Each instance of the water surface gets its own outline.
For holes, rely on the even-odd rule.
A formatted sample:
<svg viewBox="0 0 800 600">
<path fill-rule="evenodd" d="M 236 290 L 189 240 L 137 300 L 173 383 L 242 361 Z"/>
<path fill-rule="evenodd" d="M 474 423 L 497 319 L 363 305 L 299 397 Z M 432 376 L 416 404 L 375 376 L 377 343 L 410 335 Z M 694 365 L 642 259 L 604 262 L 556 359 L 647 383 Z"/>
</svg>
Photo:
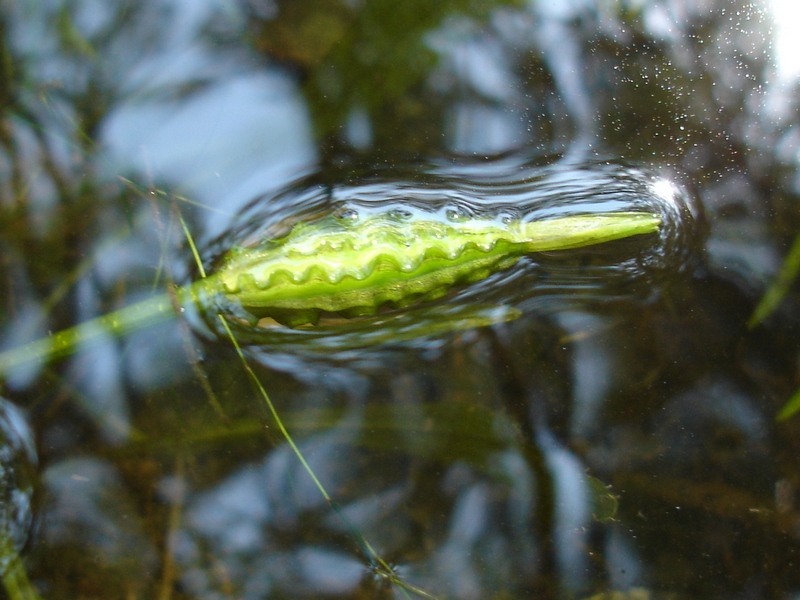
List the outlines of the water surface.
<svg viewBox="0 0 800 600">
<path fill-rule="evenodd" d="M 286 442 L 230 341 L 191 313 L 124 337 L 100 336 L 61 361 L 19 369 L 0 384 L 18 431 L 0 447 L 7 492 L 19 499 L 17 518 L 0 520 L 8 539 L 4 584 L 9 598 L 405 598 L 419 588 L 437 598 L 718 598 L 791 599 L 800 595 L 798 509 L 800 418 L 777 423 L 774 416 L 800 385 L 796 284 L 766 321 L 751 327 L 747 322 L 799 229 L 796 83 L 771 48 L 770 2 L 403 2 L 152 2 L 5 3 L 0 10 L 0 302 L 0 348 L 6 349 L 189 282 L 199 275 L 177 215 L 179 210 L 208 268 L 230 248 L 283 233 L 295 222 L 337 212 L 408 208 L 438 215 L 522 219 L 595 211 L 656 210 L 665 220 L 658 236 L 588 250 L 527 257 L 511 268 L 432 303 L 314 330 L 265 330 L 242 340 L 245 356 L 335 507 L 324 498 Z M 364 540 L 397 572 L 394 581 L 366 548 Z"/>
</svg>

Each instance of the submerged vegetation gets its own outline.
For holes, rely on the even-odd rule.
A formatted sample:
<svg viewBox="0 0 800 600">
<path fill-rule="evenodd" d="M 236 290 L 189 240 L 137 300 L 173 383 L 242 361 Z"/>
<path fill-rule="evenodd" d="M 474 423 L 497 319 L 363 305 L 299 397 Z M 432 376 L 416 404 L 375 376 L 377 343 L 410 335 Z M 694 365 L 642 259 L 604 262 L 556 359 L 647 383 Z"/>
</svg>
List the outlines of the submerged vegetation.
<svg viewBox="0 0 800 600">
<path fill-rule="evenodd" d="M 790 292 L 792 286 L 795 282 L 800 271 L 800 234 L 795 239 L 785 259 L 775 280 L 765 293 L 757 305 L 748 322 L 751 328 L 756 326 L 773 313 Z M 800 389 L 798 389 L 779 412 L 776 418 L 780 421 L 785 420 L 800 411 Z"/>
</svg>

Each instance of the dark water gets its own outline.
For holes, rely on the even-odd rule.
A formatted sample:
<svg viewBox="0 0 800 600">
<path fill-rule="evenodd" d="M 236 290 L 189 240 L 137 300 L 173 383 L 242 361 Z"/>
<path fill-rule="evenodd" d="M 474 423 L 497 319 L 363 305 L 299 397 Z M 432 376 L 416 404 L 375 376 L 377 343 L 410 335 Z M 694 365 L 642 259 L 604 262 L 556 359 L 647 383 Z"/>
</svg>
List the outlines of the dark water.
<svg viewBox="0 0 800 600">
<path fill-rule="evenodd" d="M 179 214 L 210 269 L 231 246 L 258 242 L 331 212 L 399 208 L 510 220 L 644 208 L 663 215 L 659 234 L 591 249 L 540 254 L 436 301 L 314 329 L 236 330 L 247 362 L 242 362 L 225 333 L 189 309 L 178 318 L 119 338 L 100 334 L 57 362 L 17 367 L 0 382 L 0 482 L 3 588 L 8 598 L 437 598 L 794 599 L 800 597 L 799 416 L 777 423 L 775 415 L 800 386 L 797 287 L 760 325 L 747 324 L 798 231 L 797 78 L 785 49 L 787 16 L 772 22 L 780 3 L 704 2 L 326 1 L 5 3 L 0 6 L 0 345 L 2 351 L 186 283 L 199 275 Z M 254 378 L 259 381 L 306 461 L 308 470 L 287 442 Z"/>
</svg>

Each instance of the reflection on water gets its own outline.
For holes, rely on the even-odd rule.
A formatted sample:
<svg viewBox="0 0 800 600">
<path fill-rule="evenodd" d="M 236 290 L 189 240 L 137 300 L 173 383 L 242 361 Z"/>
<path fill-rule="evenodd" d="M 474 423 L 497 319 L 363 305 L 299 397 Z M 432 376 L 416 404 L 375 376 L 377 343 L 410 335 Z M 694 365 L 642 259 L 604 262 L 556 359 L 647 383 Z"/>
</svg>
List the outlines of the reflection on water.
<svg viewBox="0 0 800 600">
<path fill-rule="evenodd" d="M 323 352 L 329 354 L 358 349 L 346 355 L 345 361 L 373 360 L 362 349 L 410 342 L 421 350 L 426 338 L 450 331 L 510 320 L 528 309 L 543 311 L 558 298 L 558 310 L 564 310 L 567 303 L 602 301 L 627 295 L 654 296 L 663 278 L 683 270 L 698 240 L 697 207 L 686 192 L 668 179 L 634 167 L 596 161 L 577 163 L 556 157 L 531 162 L 515 155 L 489 160 L 433 163 L 391 168 L 350 167 L 308 176 L 277 195 L 266 195 L 253 202 L 233 220 L 228 230 L 210 246 L 208 272 L 214 274 L 217 255 L 226 256 L 232 248 L 269 244 L 300 223 L 317 221 L 328 215 L 344 215 L 355 221 L 382 214 L 404 214 L 410 221 L 424 219 L 446 223 L 455 219 L 491 223 L 498 227 L 575 215 L 638 212 L 656 215 L 660 220 L 658 234 L 576 249 L 534 253 L 513 268 L 500 270 L 482 281 L 457 287 L 443 299 L 367 317 L 293 330 L 282 326 L 238 327 L 238 337 L 266 357 L 280 353 L 302 354 Z M 221 329 L 215 312 L 236 312 L 217 303 L 206 321 L 211 329 Z"/>
<path fill-rule="evenodd" d="M 152 0 L 114 3 L 45 1 L 0 3 L 0 342 L 5 350 L 193 280 L 194 268 L 177 210 L 211 267 L 234 244 L 257 242 L 338 210 L 411 206 L 431 213 L 449 207 L 501 219 L 552 217 L 578 211 L 655 210 L 664 220 L 658 235 L 585 251 L 537 255 L 429 304 L 328 325 L 328 329 L 240 331 L 250 365 L 336 506 L 328 503 L 290 450 L 228 341 L 189 314 L 120 338 L 96 337 L 54 365 L 36 364 L 1 382 L 3 397 L 24 409 L 32 434 L 17 423 L 1 445 L 2 480 L 18 514 L 5 524 L 24 560 L 6 575 L 25 576 L 42 598 L 414 598 L 376 568 L 366 542 L 407 582 L 439 598 L 649 599 L 793 598 L 799 594 L 798 419 L 775 425 L 773 416 L 797 387 L 800 314 L 795 290 L 764 323 L 749 329 L 746 322 L 798 228 L 797 83 L 776 77 L 767 0 L 620 2 L 410 0 L 237 2 Z M 31 503 L 29 440 L 39 455 L 39 503 Z"/>
</svg>

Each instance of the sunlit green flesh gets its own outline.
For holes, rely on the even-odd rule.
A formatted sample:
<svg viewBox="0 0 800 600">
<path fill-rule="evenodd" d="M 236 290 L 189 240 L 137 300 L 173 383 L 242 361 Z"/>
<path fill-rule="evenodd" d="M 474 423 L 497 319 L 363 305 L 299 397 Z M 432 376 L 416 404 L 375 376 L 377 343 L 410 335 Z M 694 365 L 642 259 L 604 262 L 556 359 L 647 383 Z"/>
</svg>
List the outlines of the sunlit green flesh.
<svg viewBox="0 0 800 600">
<path fill-rule="evenodd" d="M 656 231 L 661 223 L 657 216 L 647 213 L 614 213 L 601 215 L 579 215 L 539 221 L 502 224 L 490 219 L 474 219 L 456 223 L 427 220 L 402 221 L 378 216 L 351 225 L 333 218 L 313 225 L 300 225 L 281 241 L 264 249 L 238 250 L 206 284 L 207 292 L 224 294 L 229 300 L 258 315 L 279 317 L 285 321 L 296 310 L 299 322 L 315 311 L 373 314 L 381 305 L 404 306 L 420 299 L 429 299 L 443 295 L 456 284 L 474 282 L 513 265 L 523 256 L 532 253 L 581 247 Z"/>
</svg>

